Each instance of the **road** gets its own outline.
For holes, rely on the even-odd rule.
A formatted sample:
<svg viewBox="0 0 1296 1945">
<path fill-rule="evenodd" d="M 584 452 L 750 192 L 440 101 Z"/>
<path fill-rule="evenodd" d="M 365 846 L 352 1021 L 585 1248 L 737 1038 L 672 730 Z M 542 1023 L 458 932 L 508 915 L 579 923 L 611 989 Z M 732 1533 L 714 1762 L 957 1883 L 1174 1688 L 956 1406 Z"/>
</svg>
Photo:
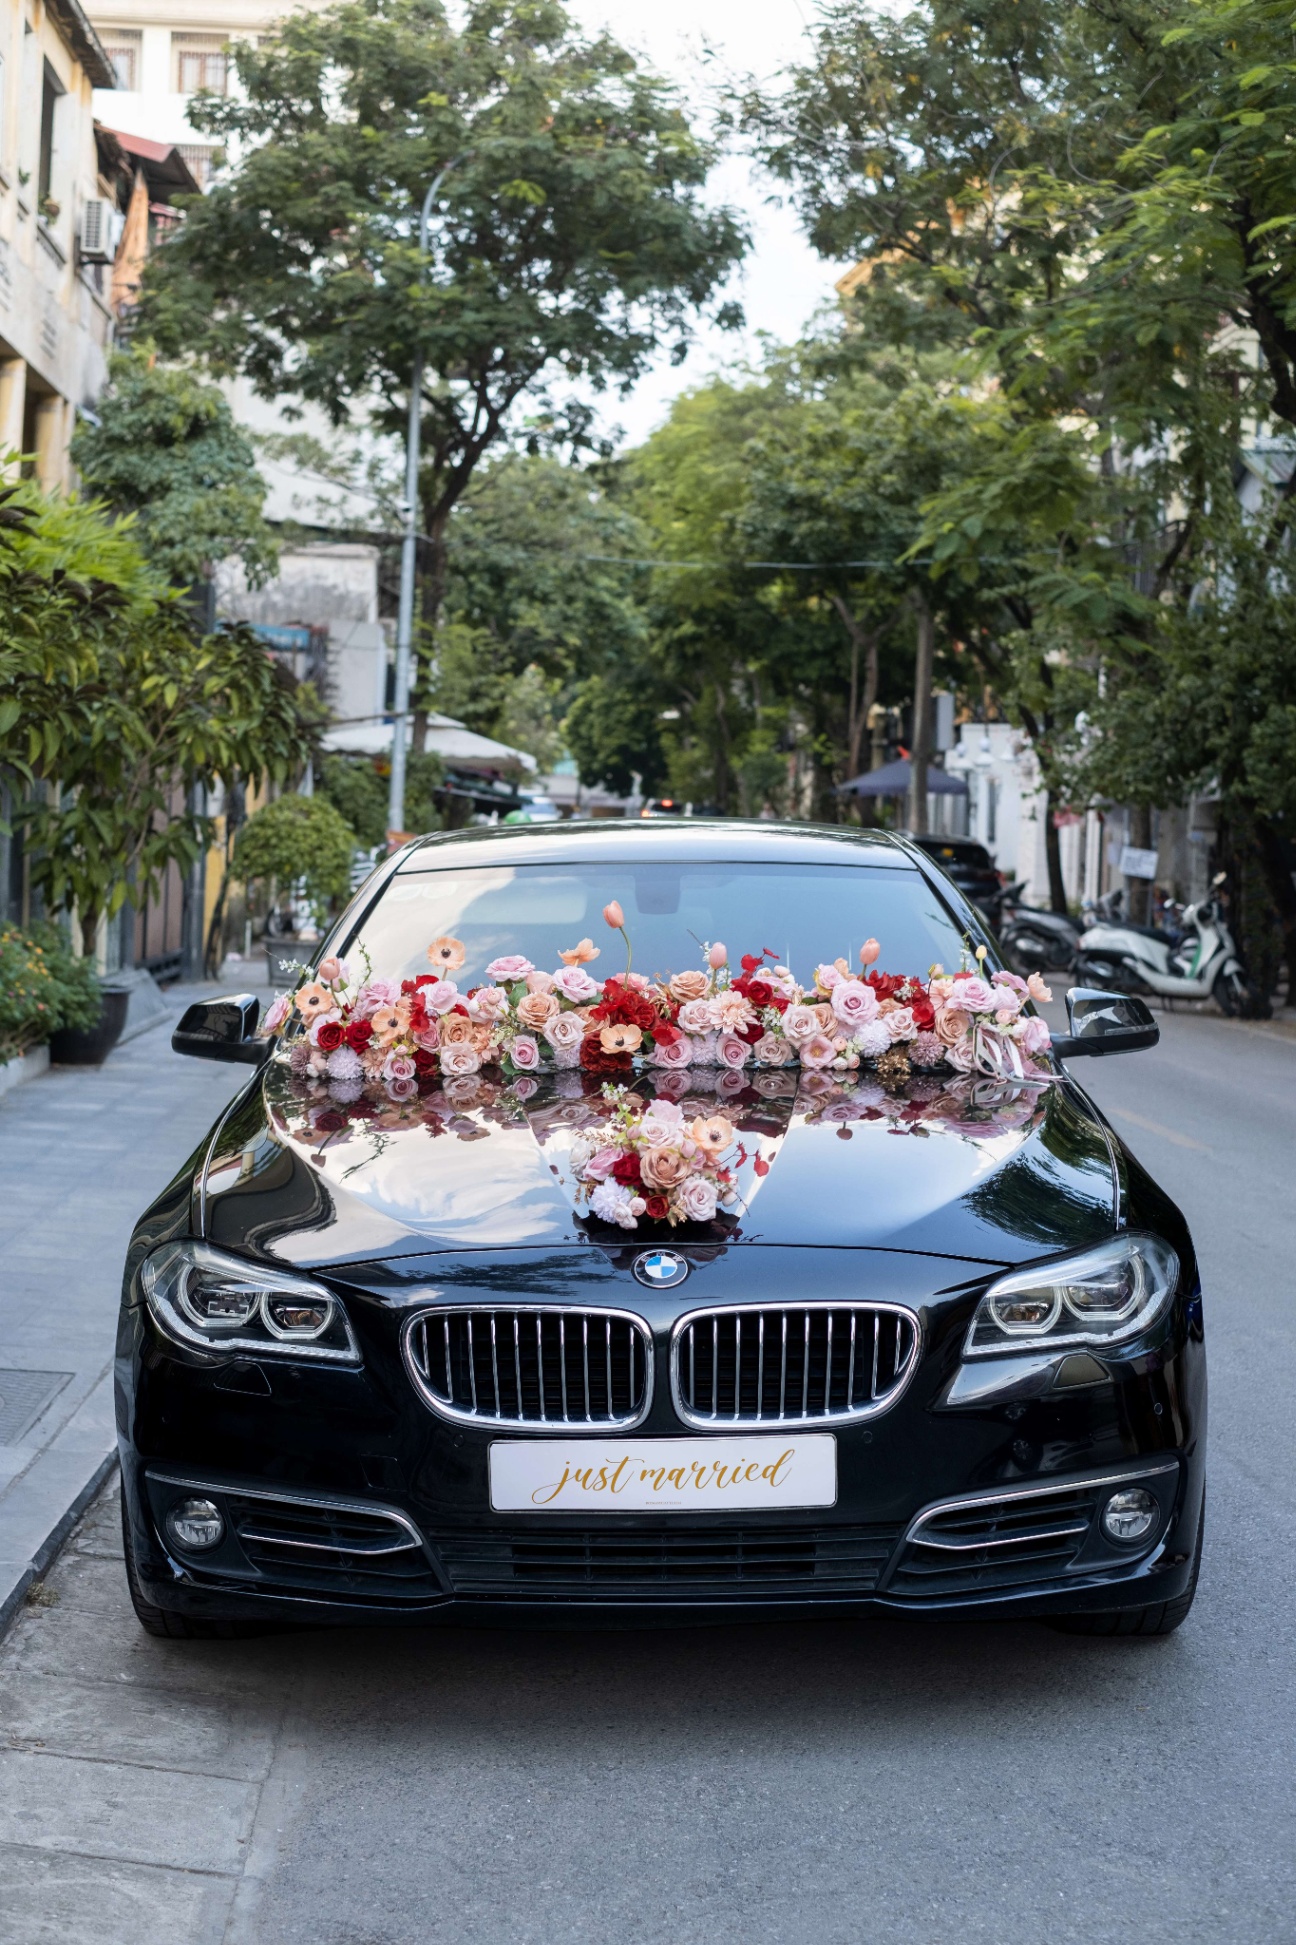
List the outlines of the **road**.
<svg viewBox="0 0 1296 1945">
<path fill-rule="evenodd" d="M 1191 1215 L 1204 1264 L 1212 1390 L 1210 1509 L 1201 1592 L 1186 1627 L 1165 1642 L 1076 1640 L 1033 1625 L 827 1624 L 649 1633 L 359 1632 L 289 1635 L 255 1643 L 157 1643 L 137 1632 L 124 1600 L 111 1499 L 100 1505 L 49 1580 L 56 1604 L 27 1611 L 0 1656 L 0 1936 L 7 1945 L 294 1945 L 968 1945 L 1087 1945 L 1296 1940 L 1296 1659 L 1291 1655 L 1296 1478 L 1291 1427 L 1296 1386 L 1296 1040 L 1281 1031 L 1172 1016 L 1156 1053 L 1089 1064 L 1084 1076 L 1136 1151 Z"/>
</svg>

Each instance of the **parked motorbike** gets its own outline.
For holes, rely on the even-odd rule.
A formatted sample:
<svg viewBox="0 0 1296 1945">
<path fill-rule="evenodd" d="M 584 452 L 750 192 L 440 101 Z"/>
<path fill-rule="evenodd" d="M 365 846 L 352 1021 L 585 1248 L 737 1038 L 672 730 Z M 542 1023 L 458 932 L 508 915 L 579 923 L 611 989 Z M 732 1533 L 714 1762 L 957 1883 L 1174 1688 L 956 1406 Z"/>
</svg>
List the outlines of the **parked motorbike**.
<svg viewBox="0 0 1296 1945">
<path fill-rule="evenodd" d="M 1083 931 L 1074 968 L 1078 982 L 1134 994 L 1190 999 L 1212 998 L 1225 1015 L 1238 1016 L 1249 998 L 1249 988 L 1217 893 L 1224 877 L 1218 875 L 1207 898 L 1182 910 L 1183 933 L 1179 938 L 1164 929 L 1138 925 L 1120 916 L 1100 920 Z"/>
<path fill-rule="evenodd" d="M 1073 967 L 1081 936 L 1081 928 L 1067 915 L 1020 903 L 1024 880 L 1005 886 L 998 935 L 1010 967 L 1024 977 L 1034 970 L 1064 972 Z"/>
</svg>

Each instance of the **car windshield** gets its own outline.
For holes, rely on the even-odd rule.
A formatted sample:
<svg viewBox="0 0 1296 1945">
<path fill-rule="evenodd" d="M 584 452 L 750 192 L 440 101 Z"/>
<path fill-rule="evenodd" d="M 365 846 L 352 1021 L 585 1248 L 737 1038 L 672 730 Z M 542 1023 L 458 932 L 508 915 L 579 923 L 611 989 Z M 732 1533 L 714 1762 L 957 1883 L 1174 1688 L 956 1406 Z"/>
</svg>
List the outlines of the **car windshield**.
<svg viewBox="0 0 1296 1945">
<path fill-rule="evenodd" d="M 926 975 L 933 962 L 956 970 L 962 945 L 961 928 L 919 871 L 885 867 L 755 863 L 622 863 L 612 860 L 474 869 L 439 869 L 398 872 L 341 950 L 367 952 L 374 976 L 395 980 L 427 972 L 430 941 L 447 935 L 463 942 L 467 959 L 455 976 L 462 990 L 485 981 L 488 962 L 507 954 L 520 954 L 545 971 L 559 966 L 559 953 L 589 936 L 602 953 L 594 974 L 621 971 L 622 944 L 602 920 L 603 907 L 614 899 L 621 905 L 637 971 L 652 974 L 699 966 L 704 942 L 723 942 L 733 956 L 771 951 L 805 983 L 818 963 L 844 957 L 855 967 L 862 942 L 873 936 L 881 943 L 880 970 Z"/>
</svg>

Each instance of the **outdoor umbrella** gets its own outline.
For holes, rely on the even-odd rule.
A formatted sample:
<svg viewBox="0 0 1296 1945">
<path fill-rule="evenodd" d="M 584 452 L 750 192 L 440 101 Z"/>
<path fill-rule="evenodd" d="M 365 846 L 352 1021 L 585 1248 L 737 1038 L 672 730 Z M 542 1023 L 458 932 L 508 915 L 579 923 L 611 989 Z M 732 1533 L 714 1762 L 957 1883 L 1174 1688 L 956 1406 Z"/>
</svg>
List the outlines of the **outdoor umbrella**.
<svg viewBox="0 0 1296 1945">
<path fill-rule="evenodd" d="M 862 774 L 838 786 L 838 793 L 869 797 L 907 797 L 910 788 L 911 764 L 907 759 L 898 759 L 877 769 Z M 934 765 L 927 770 L 927 790 L 930 795 L 967 795 L 967 782 Z"/>
</svg>

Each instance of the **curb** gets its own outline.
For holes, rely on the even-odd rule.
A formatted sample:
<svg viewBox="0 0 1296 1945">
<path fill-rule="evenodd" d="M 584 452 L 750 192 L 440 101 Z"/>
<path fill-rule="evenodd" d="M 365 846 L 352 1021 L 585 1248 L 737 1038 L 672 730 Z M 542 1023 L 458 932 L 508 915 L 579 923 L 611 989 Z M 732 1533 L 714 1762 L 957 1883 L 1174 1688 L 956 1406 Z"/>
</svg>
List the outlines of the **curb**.
<svg viewBox="0 0 1296 1945">
<path fill-rule="evenodd" d="M 59 1460 L 66 1460 L 68 1473 L 61 1510 L 52 1514 L 48 1507 L 43 1515 L 34 1506 L 28 1520 L 37 1537 L 25 1540 L 27 1557 L 0 1561 L 0 1639 L 22 1609 L 28 1589 L 46 1574 L 76 1523 L 118 1465 L 115 1429 L 94 1425 L 105 1394 L 111 1408 L 111 1368 L 97 1383 L 53 1441 L 33 1461 L 0 1502 L 3 1514 L 22 1517 L 24 1492 L 39 1498 L 43 1466 L 48 1462 L 59 1468 Z M 77 1421 L 82 1420 L 89 1430 L 89 1437 Z"/>
</svg>

